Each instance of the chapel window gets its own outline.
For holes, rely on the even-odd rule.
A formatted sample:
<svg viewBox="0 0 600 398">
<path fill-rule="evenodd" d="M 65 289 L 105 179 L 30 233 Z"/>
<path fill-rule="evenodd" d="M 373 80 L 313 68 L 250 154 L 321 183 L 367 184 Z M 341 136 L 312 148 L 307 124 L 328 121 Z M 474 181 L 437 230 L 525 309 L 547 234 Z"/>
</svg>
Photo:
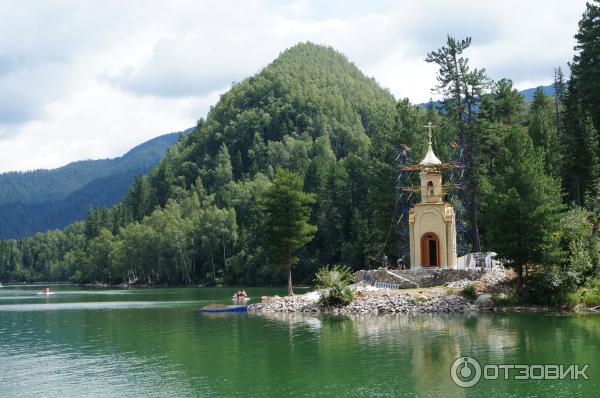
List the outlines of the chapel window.
<svg viewBox="0 0 600 398">
<path fill-rule="evenodd" d="M 434 182 L 430 181 L 427 184 L 427 188 L 428 196 L 433 196 L 434 194 L 434 190 L 433 183 Z"/>
</svg>

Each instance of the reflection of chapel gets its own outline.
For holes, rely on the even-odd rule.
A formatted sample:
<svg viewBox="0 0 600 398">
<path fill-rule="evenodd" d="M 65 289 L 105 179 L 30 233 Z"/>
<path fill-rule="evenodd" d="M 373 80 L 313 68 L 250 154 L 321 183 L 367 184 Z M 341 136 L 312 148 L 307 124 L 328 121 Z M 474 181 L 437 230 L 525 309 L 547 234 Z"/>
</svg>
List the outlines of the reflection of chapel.
<svg viewBox="0 0 600 398">
<path fill-rule="evenodd" d="M 412 269 L 430 267 L 457 268 L 455 212 L 450 204 L 443 201 L 442 176 L 442 163 L 433 152 L 431 138 L 431 124 L 429 124 L 429 137 L 428 148 L 425 158 L 419 163 L 420 177 L 421 202 L 414 205 L 409 214 L 410 256 Z"/>
</svg>

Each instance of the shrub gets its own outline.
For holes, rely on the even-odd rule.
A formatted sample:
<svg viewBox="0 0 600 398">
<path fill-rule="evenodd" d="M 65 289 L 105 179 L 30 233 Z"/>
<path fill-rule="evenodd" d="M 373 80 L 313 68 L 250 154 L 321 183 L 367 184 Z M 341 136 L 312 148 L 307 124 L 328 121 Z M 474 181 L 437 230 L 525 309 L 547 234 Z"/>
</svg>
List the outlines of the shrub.
<svg viewBox="0 0 600 398">
<path fill-rule="evenodd" d="M 331 306 L 346 305 L 350 303 L 353 299 L 353 292 L 349 287 L 342 288 L 339 286 L 333 286 L 335 287 L 328 288 L 321 297 L 318 303 L 323 306 Z"/>
<path fill-rule="evenodd" d="M 600 305 L 600 290 L 596 289 L 587 289 L 585 294 L 582 299 L 583 304 L 588 307 L 596 306 Z"/>
<path fill-rule="evenodd" d="M 569 260 L 569 268 L 573 273 L 575 277 L 575 283 L 581 285 L 592 276 L 595 272 L 594 260 L 592 255 L 593 251 L 590 247 L 590 243 L 582 239 L 575 240 L 577 241 L 572 241 L 569 246 L 570 253 Z"/>
<path fill-rule="evenodd" d="M 600 278 L 596 278 L 589 281 L 589 286 L 592 288 L 600 289 Z"/>
<path fill-rule="evenodd" d="M 463 289 L 461 293 L 462 293 L 463 297 L 467 298 L 469 300 L 474 301 L 477 297 L 477 292 L 475 288 L 474 284 L 467 284 Z"/>
<path fill-rule="evenodd" d="M 354 274 L 348 267 L 336 265 L 337 266 L 329 266 L 329 265 L 320 269 L 317 273 L 315 279 L 315 283 L 318 288 L 324 289 L 323 293 L 318 303 L 323 306 L 330 306 L 345 305 L 352 301 L 353 297 L 353 291 L 347 286 L 354 280 Z"/>
<path fill-rule="evenodd" d="M 331 266 L 327 265 L 318 271 L 315 276 L 315 285 L 319 288 L 330 288 L 336 286 L 340 286 L 344 288 L 353 282 L 354 278 L 354 274 L 351 269 L 345 266 L 337 265 Z"/>
<path fill-rule="evenodd" d="M 510 293 L 504 294 L 506 293 L 492 294 L 492 300 L 496 306 L 508 306 L 517 305 L 519 302 L 519 298 L 515 291 L 511 291 Z"/>
<path fill-rule="evenodd" d="M 555 269 L 546 269 L 546 270 L 534 272 L 527 277 L 526 281 L 526 285 L 522 295 L 522 299 L 529 304 L 537 304 L 554 306 L 568 302 L 569 293 L 572 292 L 574 287 L 572 282 L 573 278 L 570 273 L 562 273 Z"/>
<path fill-rule="evenodd" d="M 569 304 L 574 305 L 583 305 L 587 307 L 594 307 L 600 305 L 600 287 L 592 285 L 586 287 L 582 287 L 577 290 L 569 295 L 568 300 Z M 597 280 L 594 280 L 595 284 L 597 284 Z"/>
</svg>

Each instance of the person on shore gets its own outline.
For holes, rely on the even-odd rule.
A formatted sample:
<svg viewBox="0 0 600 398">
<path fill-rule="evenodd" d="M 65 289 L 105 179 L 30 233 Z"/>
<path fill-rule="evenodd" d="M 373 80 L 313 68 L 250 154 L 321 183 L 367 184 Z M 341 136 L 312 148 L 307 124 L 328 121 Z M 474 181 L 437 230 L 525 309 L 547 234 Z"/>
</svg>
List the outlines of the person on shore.
<svg viewBox="0 0 600 398">
<path fill-rule="evenodd" d="M 383 263 L 384 269 L 388 269 L 389 265 L 389 260 L 386 254 L 384 254 L 383 257 Z"/>
<path fill-rule="evenodd" d="M 406 264 L 404 257 L 399 257 L 397 261 L 397 265 L 399 269 L 403 270 L 407 269 Z"/>
</svg>

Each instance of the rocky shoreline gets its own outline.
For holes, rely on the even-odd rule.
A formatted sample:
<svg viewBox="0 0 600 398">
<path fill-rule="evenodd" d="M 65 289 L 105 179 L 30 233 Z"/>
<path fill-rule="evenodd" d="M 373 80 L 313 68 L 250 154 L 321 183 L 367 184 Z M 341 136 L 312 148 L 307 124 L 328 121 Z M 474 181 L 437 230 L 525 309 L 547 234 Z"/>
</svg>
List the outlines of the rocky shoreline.
<svg viewBox="0 0 600 398">
<path fill-rule="evenodd" d="M 454 279 L 441 286 L 409 289 L 378 289 L 363 282 L 351 286 L 355 296 L 349 304 L 332 307 L 323 306 L 318 303 L 322 292 L 316 291 L 302 295 L 263 297 L 262 302 L 249 305 L 247 310 L 252 313 L 314 313 L 352 315 L 406 314 L 462 314 L 480 311 L 501 313 L 510 312 L 555 312 L 559 313 L 572 312 L 599 313 L 600 308 L 558 308 L 522 305 L 496 305 L 493 295 L 497 298 L 503 298 L 511 288 L 511 277 L 505 269 L 496 268 L 480 271 L 475 279 Z M 465 294 L 465 289 L 471 285 L 471 295 Z"/>
<path fill-rule="evenodd" d="M 427 314 L 438 313 L 442 314 L 465 313 L 477 311 L 477 306 L 469 302 L 466 298 L 456 295 L 443 295 L 432 297 L 422 296 L 418 297 L 408 294 L 396 294 L 381 292 L 359 292 L 353 301 L 346 306 L 330 307 L 323 307 L 318 304 L 318 297 L 314 294 L 301 295 L 288 297 L 274 297 L 264 300 L 260 303 L 248 305 L 248 311 L 255 313 L 323 313 L 348 315 L 353 314 L 368 314 L 372 315 L 383 314 Z"/>
<path fill-rule="evenodd" d="M 495 306 L 489 293 L 503 291 L 510 279 L 505 270 L 500 268 L 493 269 L 465 270 L 440 270 L 415 272 L 381 269 L 373 271 L 358 271 L 355 275 L 355 284 L 351 286 L 353 298 L 349 304 L 332 307 L 323 306 L 318 303 L 322 292 L 316 291 L 302 295 L 283 297 L 264 297 L 261 303 L 251 304 L 247 310 L 252 313 L 325 313 L 349 315 L 354 314 L 368 314 L 372 315 L 383 314 L 461 314 L 490 309 Z M 376 288 L 377 282 L 395 282 L 399 278 L 408 282 L 406 286 L 394 283 L 399 289 Z M 477 299 L 461 294 L 468 285 L 476 289 Z"/>
</svg>

